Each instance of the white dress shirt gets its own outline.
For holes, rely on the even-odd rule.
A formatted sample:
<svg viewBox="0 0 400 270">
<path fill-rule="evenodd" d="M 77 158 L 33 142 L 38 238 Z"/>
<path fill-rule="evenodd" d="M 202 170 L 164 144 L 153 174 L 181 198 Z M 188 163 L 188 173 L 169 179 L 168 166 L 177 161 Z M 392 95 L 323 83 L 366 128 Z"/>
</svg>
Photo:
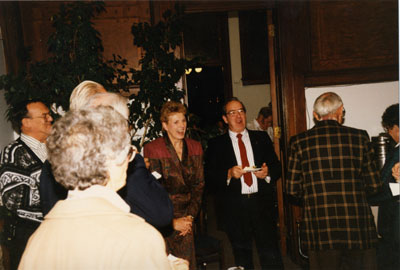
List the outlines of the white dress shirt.
<svg viewBox="0 0 400 270">
<path fill-rule="evenodd" d="M 263 131 L 263 130 L 257 120 L 258 119 L 253 119 L 253 121 L 248 123 L 247 122 L 247 127 L 250 131 L 251 130 Z"/>
<path fill-rule="evenodd" d="M 256 119 L 255 118 L 252 122 L 248 123 L 247 124 L 247 129 L 252 130 L 261 131 L 263 131 L 267 132 L 272 142 L 273 142 L 274 138 L 274 134 L 273 127 L 268 127 L 267 130 L 263 130 L 260 125 Z"/>
<path fill-rule="evenodd" d="M 250 167 L 255 165 L 253 152 L 248 132 L 246 129 L 242 132 L 241 131 L 242 136 L 242 140 L 246 148 L 247 157 L 249 162 Z M 244 177 L 243 175 L 240 179 L 241 183 L 241 193 L 244 194 L 249 194 L 253 193 L 258 192 L 258 185 L 257 178 L 252 172 L 251 174 L 253 181 L 252 186 L 248 186 L 244 181 Z M 234 150 L 236 159 L 239 166 L 242 166 L 240 151 L 238 144 L 238 140 L 237 135 L 238 133 L 229 130 L 229 135 L 232 141 L 232 143 Z M 230 179 L 229 178 L 227 183 L 229 186 L 230 180 Z"/>
</svg>

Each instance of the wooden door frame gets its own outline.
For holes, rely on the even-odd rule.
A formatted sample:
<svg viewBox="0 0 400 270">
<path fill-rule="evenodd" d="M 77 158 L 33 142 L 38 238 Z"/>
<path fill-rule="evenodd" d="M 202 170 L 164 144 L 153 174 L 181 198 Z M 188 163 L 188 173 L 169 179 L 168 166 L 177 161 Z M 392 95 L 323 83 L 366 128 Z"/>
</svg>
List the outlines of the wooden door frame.
<svg viewBox="0 0 400 270">
<path fill-rule="evenodd" d="M 274 139 L 274 146 L 275 152 L 281 162 L 282 166 L 282 174 L 281 178 L 277 181 L 276 186 L 278 206 L 279 228 L 279 232 L 281 249 L 282 255 L 286 255 L 287 251 L 286 238 L 286 219 L 283 194 L 283 185 L 284 179 L 283 164 L 283 155 L 281 149 L 280 143 L 281 137 L 281 127 L 282 123 L 281 119 L 280 110 L 281 105 L 279 101 L 277 82 L 276 65 L 275 60 L 276 44 L 275 36 L 276 38 L 275 29 L 275 24 L 273 20 L 273 9 L 267 9 L 268 40 L 269 67 L 270 77 L 270 91 L 272 110 L 273 121 Z"/>
<path fill-rule="evenodd" d="M 243 2 L 234 1 L 229 5 L 225 3 L 222 5 L 217 2 L 211 1 L 212 2 L 204 1 L 200 3 L 184 2 L 187 6 L 184 12 L 191 13 L 216 12 L 221 12 L 238 11 L 260 9 L 267 10 L 268 25 L 273 25 L 272 20 L 275 6 L 275 1 Z M 283 194 L 284 184 L 284 156 L 285 148 L 281 148 L 281 145 L 285 146 L 286 144 L 279 142 L 286 137 L 275 138 L 274 143 L 275 150 L 282 164 L 282 178 L 277 183 L 277 194 L 279 218 L 280 243 L 282 255 L 286 255 L 287 251 L 286 238 L 287 240 L 286 218 L 285 214 L 284 193 Z M 271 89 L 275 89 L 275 92 L 271 91 L 271 102 L 273 110 L 274 134 L 277 130 L 277 135 L 281 129 L 282 130 L 281 126 L 284 125 L 283 119 L 282 96 L 276 92 L 283 92 L 278 89 L 279 82 L 275 78 L 279 78 L 279 74 L 270 74 L 271 82 L 270 80 Z M 281 66 L 275 61 L 281 59 L 278 57 L 274 57 L 279 48 L 275 46 L 276 42 L 275 38 L 269 39 L 269 55 L 270 67 L 272 66 L 275 73 L 275 66 Z"/>
</svg>

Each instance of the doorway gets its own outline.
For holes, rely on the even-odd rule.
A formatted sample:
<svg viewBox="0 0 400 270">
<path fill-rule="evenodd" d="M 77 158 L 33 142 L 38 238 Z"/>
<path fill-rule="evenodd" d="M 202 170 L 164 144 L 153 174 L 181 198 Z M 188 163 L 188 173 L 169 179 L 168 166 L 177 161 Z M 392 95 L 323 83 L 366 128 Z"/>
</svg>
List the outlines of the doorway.
<svg viewBox="0 0 400 270">
<path fill-rule="evenodd" d="M 221 119 L 222 107 L 226 98 L 232 96 L 232 89 L 228 29 L 226 12 L 212 12 L 208 13 L 194 13 L 185 15 L 184 42 L 185 57 L 191 59 L 198 57 L 202 65 L 193 67 L 187 71 L 186 79 L 189 113 L 194 114 L 198 119 L 197 123 L 199 128 L 206 131 L 212 128 Z"/>
<path fill-rule="evenodd" d="M 186 75 L 188 94 L 188 107 L 190 112 L 198 117 L 198 129 L 206 130 L 215 125 L 221 118 L 221 108 L 225 98 L 223 88 L 224 90 L 223 70 L 222 66 L 206 66 L 202 68 L 192 69 L 190 73 Z"/>
<path fill-rule="evenodd" d="M 262 57 L 256 57 L 264 54 L 267 63 L 264 64 L 268 67 L 274 66 L 276 60 L 274 51 L 276 47 L 275 38 L 268 37 L 272 28 L 272 10 L 260 9 L 254 12 L 265 16 L 255 22 L 251 10 L 241 11 L 231 11 L 200 13 L 192 13 L 187 15 L 187 28 L 184 34 L 184 44 L 185 56 L 190 59 L 196 56 L 204 57 L 203 70 L 207 70 L 205 74 L 191 72 L 187 77 L 187 84 L 189 112 L 200 116 L 201 127 L 212 125 L 221 118 L 222 106 L 227 97 L 237 96 L 247 106 L 247 121 L 249 122 L 256 118 L 260 108 L 268 105 L 272 101 L 275 115 L 274 120 L 276 127 L 282 122 L 282 112 L 279 105 L 281 98 L 278 94 L 277 87 L 276 73 L 271 74 L 269 69 L 258 74 L 265 75 L 272 75 L 266 78 L 259 76 L 253 76 L 262 68 L 255 68 L 251 61 L 256 61 L 260 62 Z M 281 235 L 281 244 L 284 255 L 286 251 L 285 221 L 283 207 L 282 181 L 280 181 L 278 193 L 279 214 L 280 218 L 279 223 Z M 246 24 L 252 27 L 262 26 L 264 31 L 257 39 L 253 31 L 246 31 L 247 39 L 240 33 L 247 30 L 240 29 L 240 15 L 246 20 Z M 262 38 L 268 45 L 258 53 L 254 53 L 254 44 L 259 45 Z M 280 143 L 280 138 L 275 139 L 277 155 L 281 156 Z M 243 49 L 242 44 L 247 41 L 247 47 Z M 236 45 L 231 41 L 236 38 Z M 214 80 L 209 83 L 203 80 Z M 236 28 L 231 27 L 236 24 Z M 253 68 L 253 72 L 249 72 Z"/>
</svg>

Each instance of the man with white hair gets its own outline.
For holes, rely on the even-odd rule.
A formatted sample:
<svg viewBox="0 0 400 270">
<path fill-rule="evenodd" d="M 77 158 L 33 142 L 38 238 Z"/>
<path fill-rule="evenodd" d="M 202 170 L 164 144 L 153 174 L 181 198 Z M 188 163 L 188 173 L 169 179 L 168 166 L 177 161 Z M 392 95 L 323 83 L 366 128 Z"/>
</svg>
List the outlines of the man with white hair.
<svg viewBox="0 0 400 270">
<path fill-rule="evenodd" d="M 288 161 L 288 172 L 286 182 L 286 193 L 302 201 L 303 207 L 302 233 L 301 237 L 303 248 L 308 251 L 310 269 L 376 269 L 376 251 L 377 235 L 374 220 L 367 199 L 367 195 L 379 192 L 382 187 L 379 177 L 379 172 L 374 161 L 374 152 L 366 131 L 348 127 L 342 125 L 344 118 L 344 109 L 342 100 L 336 93 L 328 92 L 319 96 L 314 103 L 314 116 L 317 124 L 311 129 L 290 138 L 290 153 Z"/>
<path fill-rule="evenodd" d="M 156 227 L 162 227 L 167 225 L 172 221 L 173 215 L 173 206 L 168 194 L 162 186 L 146 168 L 143 157 L 138 153 L 134 160 L 129 164 L 127 178 L 127 184 L 119 193 L 124 200 L 128 203 L 131 208 L 131 212 L 142 217 L 149 223 Z M 105 92 L 104 88 L 98 83 L 85 81 L 78 85 L 71 94 L 70 105 L 70 110 L 78 110 L 87 107 L 108 106 L 112 107 L 122 115 L 127 121 L 129 118 L 129 111 L 127 105 L 127 99 L 116 93 Z M 40 189 L 42 209 L 45 216 L 48 213 L 58 200 L 66 198 L 67 192 L 63 187 L 56 182 L 51 172 L 50 164 L 46 161 L 40 177 Z"/>
</svg>

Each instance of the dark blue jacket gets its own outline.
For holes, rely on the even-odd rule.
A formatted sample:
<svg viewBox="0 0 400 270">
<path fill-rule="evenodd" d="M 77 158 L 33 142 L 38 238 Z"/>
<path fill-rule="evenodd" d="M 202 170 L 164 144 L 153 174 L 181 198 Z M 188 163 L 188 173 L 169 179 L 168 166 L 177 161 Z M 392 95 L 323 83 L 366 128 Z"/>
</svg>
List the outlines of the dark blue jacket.
<svg viewBox="0 0 400 270">
<path fill-rule="evenodd" d="M 399 147 L 396 147 L 387 157 L 384 166 L 381 171 L 381 178 L 384 183 L 385 190 L 388 190 L 388 192 L 383 193 L 382 200 L 379 204 L 378 219 L 378 230 L 380 235 L 385 238 L 390 240 L 400 242 L 400 228 L 399 196 L 393 196 L 391 192 L 389 187 L 389 183 L 396 183 L 396 181 L 392 175 L 392 168 L 399 160 Z"/>
<path fill-rule="evenodd" d="M 144 160 L 142 156 L 137 154 L 134 160 L 129 164 L 127 176 L 127 183 L 125 187 L 118 192 L 121 196 L 131 208 L 131 212 L 145 219 L 147 222 L 156 227 L 162 227 L 171 223 L 173 216 L 173 208 L 172 203 L 167 192 L 163 187 L 146 168 Z M 67 195 L 67 190 L 56 181 L 53 176 L 50 163 L 46 159 L 40 177 L 40 184 L 39 188 L 42 210 L 44 216 L 48 213 L 58 200 L 66 199 Z"/>
</svg>

